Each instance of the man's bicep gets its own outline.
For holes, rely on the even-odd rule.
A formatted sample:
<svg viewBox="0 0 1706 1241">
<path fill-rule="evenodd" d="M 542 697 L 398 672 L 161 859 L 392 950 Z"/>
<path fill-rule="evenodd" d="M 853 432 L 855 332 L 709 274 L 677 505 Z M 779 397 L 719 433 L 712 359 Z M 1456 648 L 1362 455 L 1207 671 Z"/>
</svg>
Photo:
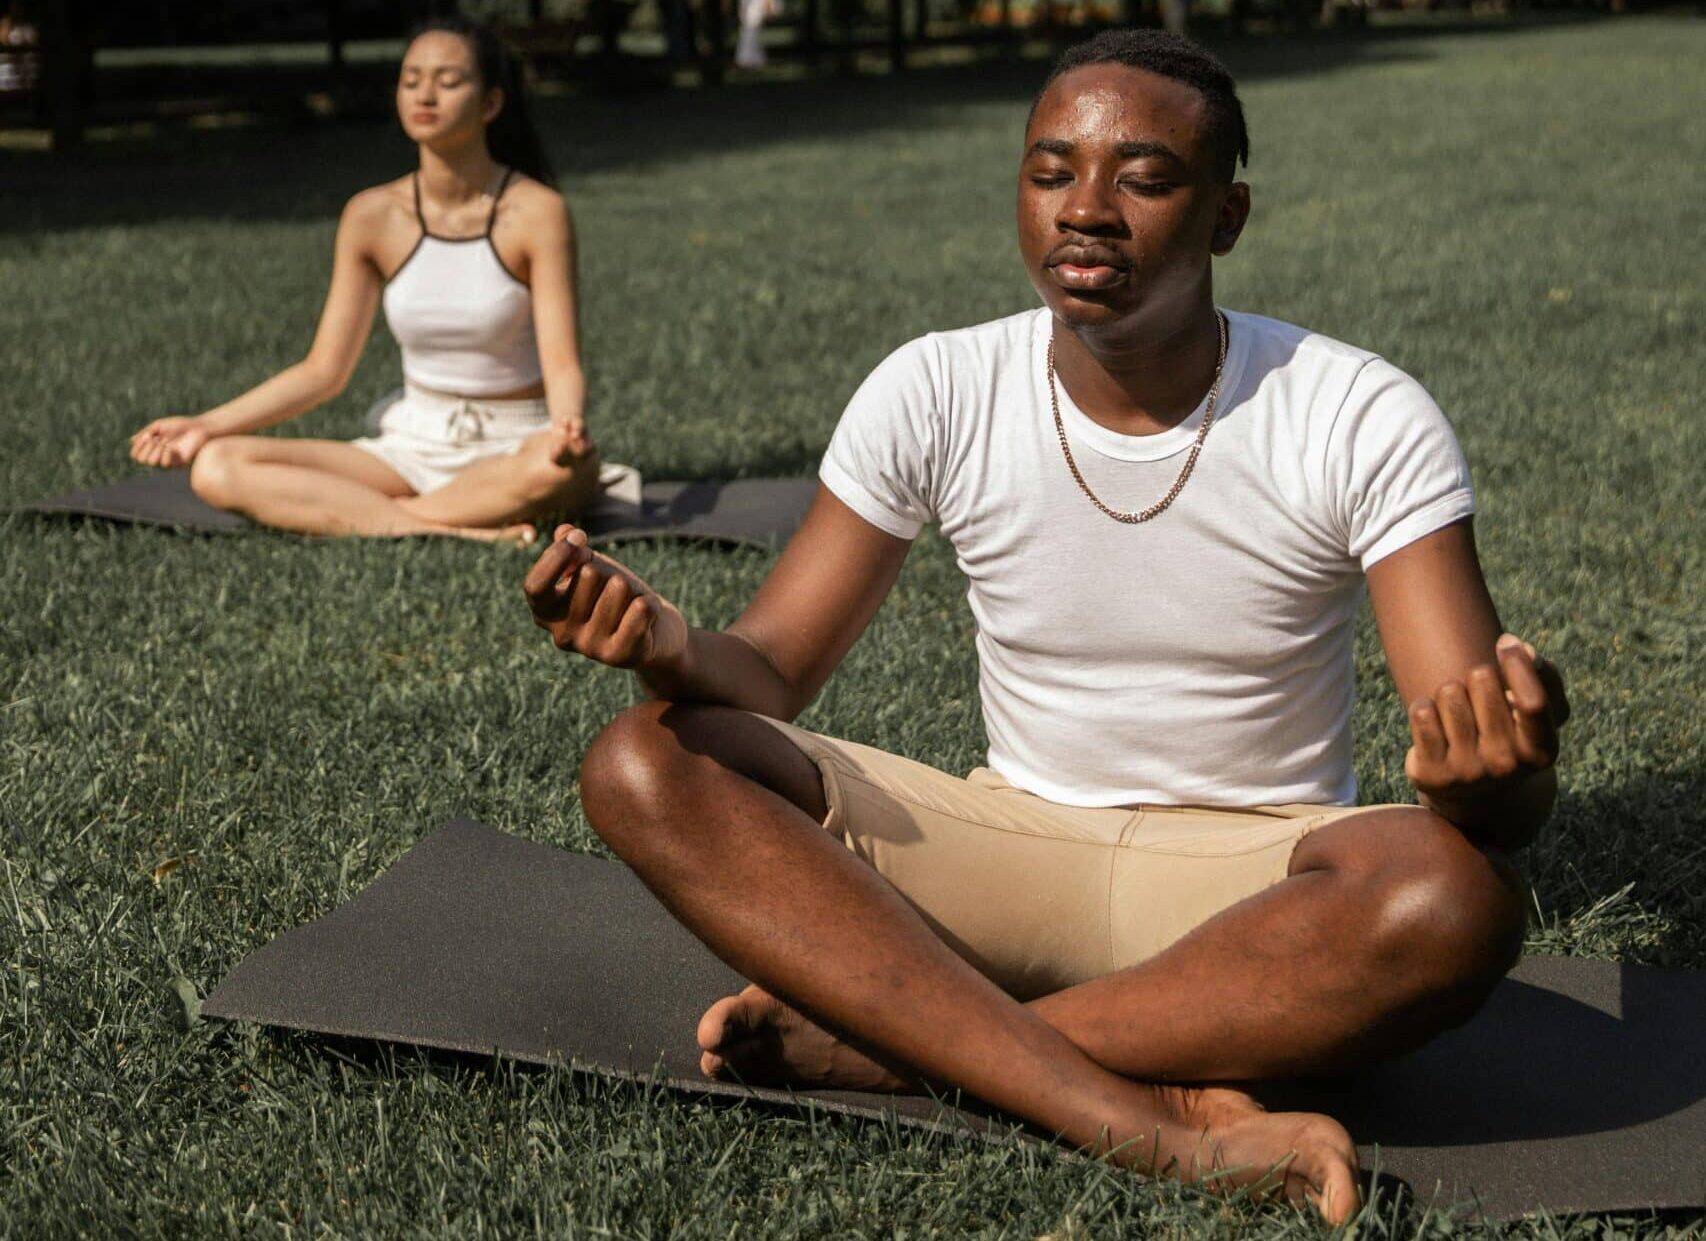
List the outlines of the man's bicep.
<svg viewBox="0 0 1706 1241">
<path fill-rule="evenodd" d="M 1496 664 L 1495 645 L 1502 629 L 1484 580 L 1476 553 L 1471 520 L 1466 518 L 1441 528 L 1388 555 L 1366 570 L 1370 600 L 1394 683 L 1405 706 L 1452 681 L 1462 682 L 1474 665 Z"/>
<path fill-rule="evenodd" d="M 753 644 L 797 692 L 799 709 L 809 702 L 869 623 L 893 585 L 912 543 L 875 527 L 821 484 L 806 517 L 751 603 L 728 630 Z"/>
</svg>

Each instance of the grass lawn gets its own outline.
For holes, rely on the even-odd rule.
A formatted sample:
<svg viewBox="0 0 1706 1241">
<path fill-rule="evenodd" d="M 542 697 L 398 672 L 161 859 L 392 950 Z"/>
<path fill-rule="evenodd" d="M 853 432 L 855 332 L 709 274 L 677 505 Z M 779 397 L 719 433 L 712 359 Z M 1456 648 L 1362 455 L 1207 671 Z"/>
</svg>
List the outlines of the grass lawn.
<svg viewBox="0 0 1706 1241">
<path fill-rule="evenodd" d="M 986 1148 L 870 1123 L 750 1112 L 556 1073 L 447 1066 L 407 1052 L 352 1057 L 317 1040 L 214 1023 L 178 1030 L 174 978 L 207 990 L 249 950 L 351 895 L 442 819 L 458 813 L 570 849 L 596 850 L 576 797 L 577 759 L 603 722 L 636 696 L 626 676 L 562 658 L 529 623 L 518 585 L 529 556 L 465 544 L 218 539 L 0 518 L 0 1235 L 352 1235 L 1299 1236 L 1318 1230 L 1292 1211 L 1223 1204 L 1016 1144 Z M 1706 592 L 1697 499 L 1706 447 L 1699 347 L 1706 326 L 1699 169 L 1706 164 L 1706 27 L 1665 17 L 1235 45 L 1254 141 L 1254 220 L 1219 276 L 1223 303 L 1307 324 L 1383 353 L 1424 380 L 1457 424 L 1481 489 L 1480 545 L 1504 619 L 1562 663 L 1575 707 L 1556 823 L 1530 854 L 1533 950 L 1706 968 L 1706 729 L 1702 725 Z M 658 476 L 811 473 L 842 405 L 870 366 L 914 334 L 991 319 L 1034 304 L 1011 242 L 1012 179 L 1035 64 L 583 102 L 551 101 L 543 118 L 581 229 L 594 426 L 608 454 Z M 337 207 L 354 190 L 404 169 L 410 152 L 387 126 L 169 133 L 150 145 L 96 147 L 68 162 L 11 156 L 0 172 L 0 505 L 125 474 L 124 437 L 148 418 L 213 405 L 301 355 L 322 301 Z M 948 547 L 928 535 L 877 621 L 805 719 L 808 725 L 964 770 L 982 750 L 968 612 Z M 767 570 L 762 553 L 646 546 L 629 560 L 703 625 L 729 620 Z M 1405 729 L 1365 624 L 1357 760 L 1366 800 L 1401 799 Z M 345 437 L 398 373 L 394 347 L 381 328 L 347 393 L 288 432 Z M 1496 1236 L 1691 1236 L 1702 1220 L 1530 1221 Z M 1358 1224 L 1360 1236 L 1446 1236 L 1441 1218 L 1390 1209 Z"/>
</svg>

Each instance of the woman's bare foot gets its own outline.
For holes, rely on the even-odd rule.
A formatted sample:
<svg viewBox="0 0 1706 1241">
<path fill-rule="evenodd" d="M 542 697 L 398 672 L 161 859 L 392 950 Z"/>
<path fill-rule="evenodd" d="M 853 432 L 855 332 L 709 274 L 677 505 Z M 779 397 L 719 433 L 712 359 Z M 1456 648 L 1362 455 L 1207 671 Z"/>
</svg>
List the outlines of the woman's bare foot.
<svg viewBox="0 0 1706 1241">
<path fill-rule="evenodd" d="M 1175 1178 L 1221 1194 L 1243 1191 L 1313 1206 L 1331 1224 L 1343 1223 L 1359 1206 L 1357 1156 L 1350 1135 L 1331 1117 L 1308 1113 L 1270 1113 L 1243 1091 L 1216 1087 L 1163 1087 L 1117 1079 L 1124 1088 L 1099 1125 L 1103 1139 L 1068 1133 L 1097 1153 L 1148 1174 Z M 819 1026 L 760 987 L 752 985 L 708 1008 L 698 1025 L 702 1072 L 711 1077 L 736 1078 L 750 1085 L 898 1092 L 922 1090 L 921 1082 L 885 1066 Z"/>
<path fill-rule="evenodd" d="M 884 1092 L 904 1092 L 922 1089 L 919 1082 L 891 1071 L 754 984 L 716 1003 L 702 1017 L 696 1034 L 702 1050 L 701 1069 L 707 1077 L 735 1079 L 749 1085 L 844 1089 Z"/>
<path fill-rule="evenodd" d="M 531 547 L 537 540 L 537 530 L 532 523 L 516 523 L 499 527 L 445 526 L 438 532 L 449 536 L 490 543 L 503 543 L 519 548 Z"/>
<path fill-rule="evenodd" d="M 520 522 L 500 527 L 495 531 L 496 537 L 494 541 L 507 543 L 518 548 L 532 547 L 538 540 L 538 532 L 534 524 L 527 522 Z"/>
</svg>

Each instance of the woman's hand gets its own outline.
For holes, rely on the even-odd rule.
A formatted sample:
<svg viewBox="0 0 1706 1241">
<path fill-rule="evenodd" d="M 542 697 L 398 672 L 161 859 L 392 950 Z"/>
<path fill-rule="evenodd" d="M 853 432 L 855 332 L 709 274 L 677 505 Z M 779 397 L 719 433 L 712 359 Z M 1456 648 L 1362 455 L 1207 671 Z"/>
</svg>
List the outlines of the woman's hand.
<svg viewBox="0 0 1706 1241">
<path fill-rule="evenodd" d="M 557 527 L 553 541 L 525 577 L 524 590 L 535 623 L 546 630 L 559 650 L 572 651 L 607 665 L 644 672 L 669 669 L 679 663 L 687 649 L 688 628 L 679 611 L 622 564 L 590 550 L 585 532 L 567 524 Z"/>
<path fill-rule="evenodd" d="M 578 408 L 561 418 L 553 418 L 552 429 L 556 434 L 553 462 L 560 466 L 571 466 L 592 454 L 596 449 L 581 412 Z"/>
<path fill-rule="evenodd" d="M 1531 777 L 1552 767 L 1559 751 L 1558 731 L 1571 714 L 1559 671 L 1529 644 L 1508 633 L 1498 639 L 1495 664 L 1474 666 L 1462 682 L 1453 681 L 1411 704 L 1408 711 L 1413 743 L 1405 759 L 1405 772 L 1428 806 L 1462 826 L 1477 827 Z"/>
<path fill-rule="evenodd" d="M 133 459 L 145 465 L 164 468 L 188 466 L 211 437 L 195 417 L 174 416 L 155 420 L 133 435 L 130 441 L 130 454 Z"/>
<path fill-rule="evenodd" d="M 584 375 L 576 368 L 557 379 L 547 378 L 547 400 L 554 439 L 553 462 L 560 466 L 571 467 L 597 451 L 586 424 L 586 389 Z"/>
</svg>

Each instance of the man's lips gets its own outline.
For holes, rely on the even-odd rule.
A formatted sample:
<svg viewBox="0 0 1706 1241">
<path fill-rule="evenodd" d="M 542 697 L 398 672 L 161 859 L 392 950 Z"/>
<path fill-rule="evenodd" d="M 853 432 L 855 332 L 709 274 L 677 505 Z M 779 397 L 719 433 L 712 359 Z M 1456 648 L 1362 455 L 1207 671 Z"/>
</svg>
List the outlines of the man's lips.
<svg viewBox="0 0 1706 1241">
<path fill-rule="evenodd" d="M 1108 288 L 1123 282 L 1129 274 L 1129 266 L 1117 252 L 1101 246 L 1067 246 L 1056 250 L 1045 262 L 1057 282 L 1066 288 L 1077 290 L 1099 290 Z"/>
<path fill-rule="evenodd" d="M 1100 290 L 1112 287 L 1123 282 L 1128 274 L 1125 269 L 1106 265 L 1087 266 L 1068 263 L 1059 263 L 1050 267 L 1057 282 L 1068 289 L 1079 290 Z"/>
</svg>

